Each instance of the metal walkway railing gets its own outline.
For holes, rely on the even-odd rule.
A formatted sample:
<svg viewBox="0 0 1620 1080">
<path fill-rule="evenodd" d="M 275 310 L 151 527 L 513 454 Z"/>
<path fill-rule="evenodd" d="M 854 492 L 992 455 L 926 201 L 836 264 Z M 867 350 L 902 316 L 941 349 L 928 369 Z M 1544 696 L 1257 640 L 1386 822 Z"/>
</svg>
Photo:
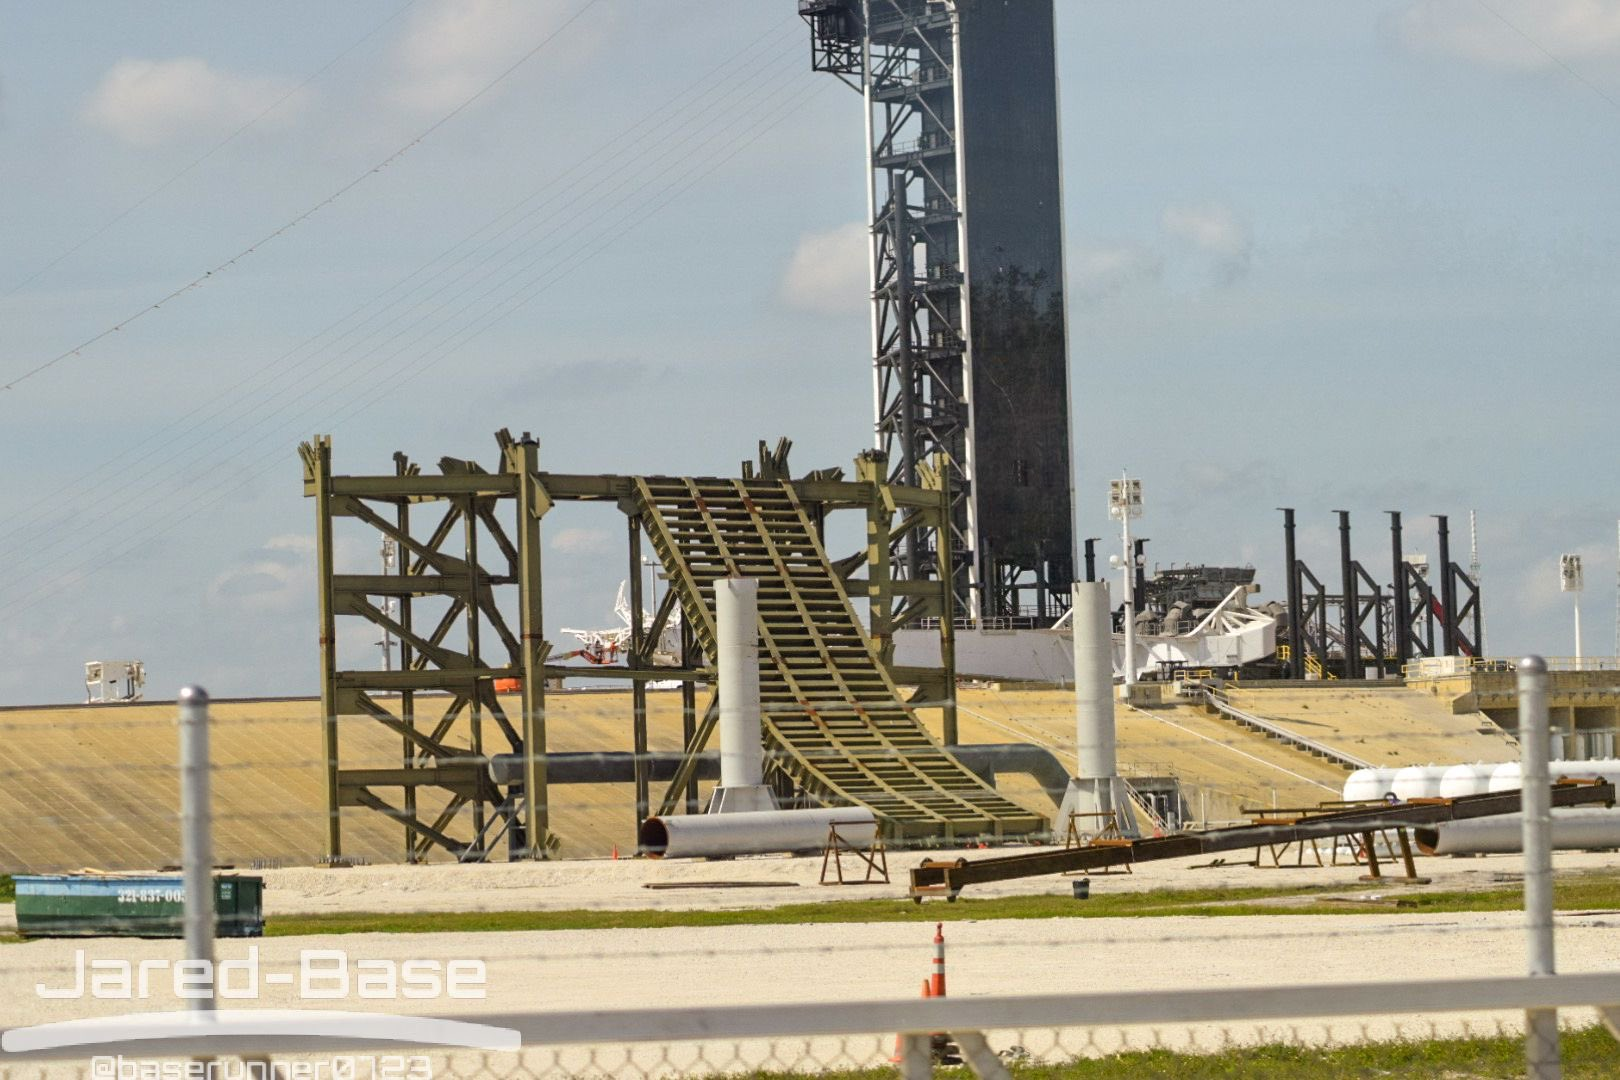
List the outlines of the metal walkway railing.
<svg viewBox="0 0 1620 1080">
<path fill-rule="evenodd" d="M 1244 711 L 1232 705 L 1222 691 L 1203 685 L 1189 686 L 1208 706 L 1247 729 L 1254 730 L 1294 748 L 1334 763 L 1350 771 L 1374 767 L 1371 763 L 1283 727 L 1274 722 Z"/>
</svg>

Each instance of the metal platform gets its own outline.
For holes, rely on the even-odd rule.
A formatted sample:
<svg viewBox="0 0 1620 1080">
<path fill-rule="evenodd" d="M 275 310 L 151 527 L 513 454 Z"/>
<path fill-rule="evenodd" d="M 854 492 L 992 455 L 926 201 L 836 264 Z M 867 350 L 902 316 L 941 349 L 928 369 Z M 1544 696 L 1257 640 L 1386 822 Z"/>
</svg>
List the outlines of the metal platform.
<svg viewBox="0 0 1620 1080">
<path fill-rule="evenodd" d="M 652 546 L 676 592 L 685 617 L 707 657 L 715 656 L 713 583 L 720 577 L 739 575 L 758 579 L 761 638 L 760 686 L 768 749 L 773 765 L 818 799 L 868 806 L 891 835 L 949 838 L 1021 836 L 1045 831 L 1047 821 L 996 793 L 934 740 L 902 700 L 901 693 L 854 612 L 842 580 L 828 558 L 814 522 L 789 481 L 757 479 L 741 480 L 641 477 L 635 481 Z"/>
</svg>

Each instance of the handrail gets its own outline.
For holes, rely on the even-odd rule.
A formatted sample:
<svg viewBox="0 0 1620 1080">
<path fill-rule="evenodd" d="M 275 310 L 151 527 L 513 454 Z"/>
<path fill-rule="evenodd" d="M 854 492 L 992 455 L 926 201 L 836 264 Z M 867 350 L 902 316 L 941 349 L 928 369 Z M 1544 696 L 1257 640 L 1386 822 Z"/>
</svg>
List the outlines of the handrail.
<svg viewBox="0 0 1620 1080">
<path fill-rule="evenodd" d="M 1561 975 L 1213 988 L 860 1001 L 802 1002 L 747 1005 L 509 1013 L 478 1016 L 478 1023 L 516 1031 L 525 1047 L 845 1036 L 892 1032 L 1027 1030 L 1032 1028 L 1221 1023 L 1506 1010 L 1595 1007 L 1611 1027 L 1620 1021 L 1620 976 L 1606 972 Z M 208 1014 L 160 1014 L 159 1019 L 180 1018 L 187 1023 L 150 1024 L 141 1040 L 96 1045 L 98 1055 L 118 1051 L 150 1058 L 273 1048 L 280 1052 L 317 1051 L 372 1044 L 362 1038 L 300 1033 L 286 1013 L 275 1014 L 290 1032 L 207 1038 Z M 6 1055 L 8 1061 L 84 1058 L 87 1048 L 81 1044 Z M 423 1040 L 394 1044 L 432 1047 L 430 1024 L 422 1024 Z"/>
<path fill-rule="evenodd" d="M 1235 707 L 1219 692 L 1208 686 L 1201 687 L 1205 702 L 1217 711 L 1239 722 L 1261 730 L 1274 737 L 1314 754 L 1334 761 L 1348 768 L 1355 769 L 1374 768 L 1373 764 Z"/>
</svg>

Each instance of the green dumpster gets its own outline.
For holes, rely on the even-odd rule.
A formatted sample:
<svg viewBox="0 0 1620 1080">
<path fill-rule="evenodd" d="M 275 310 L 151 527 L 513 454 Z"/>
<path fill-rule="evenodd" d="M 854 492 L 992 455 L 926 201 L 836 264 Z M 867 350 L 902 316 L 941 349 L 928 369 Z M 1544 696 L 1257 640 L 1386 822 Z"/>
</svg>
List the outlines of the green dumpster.
<svg viewBox="0 0 1620 1080">
<path fill-rule="evenodd" d="M 183 937 L 184 883 L 180 876 L 154 875 L 75 874 L 71 875 L 16 875 L 16 916 L 19 935 L 26 937 Z M 217 937 L 251 937 L 263 935 L 262 877 L 237 875 L 217 875 L 213 878 Z"/>
</svg>

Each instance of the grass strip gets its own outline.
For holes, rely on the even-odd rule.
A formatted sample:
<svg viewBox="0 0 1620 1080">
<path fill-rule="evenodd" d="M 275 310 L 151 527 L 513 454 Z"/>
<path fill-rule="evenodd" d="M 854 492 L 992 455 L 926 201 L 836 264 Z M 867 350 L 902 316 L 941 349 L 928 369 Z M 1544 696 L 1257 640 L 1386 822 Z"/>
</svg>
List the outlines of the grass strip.
<svg viewBox="0 0 1620 1080">
<path fill-rule="evenodd" d="M 1317 1048 L 1282 1045 L 1263 1045 L 1202 1054 L 1158 1050 L 1130 1052 L 1045 1066 L 1009 1061 L 1009 1071 L 1018 1080 L 1169 1080 L 1365 1080 L 1392 1077 L 1443 1077 L 1447 1080 L 1506 1080 L 1525 1076 L 1524 1042 L 1519 1036 L 1397 1041 Z M 1611 1080 L 1620 1074 L 1620 1044 L 1600 1025 L 1564 1031 L 1561 1041 L 1564 1080 Z M 892 1080 L 895 1073 L 893 1067 L 815 1074 L 821 1080 Z M 973 1075 L 963 1067 L 937 1067 L 934 1076 L 954 1080 Z M 808 1073 L 753 1073 L 754 1080 L 797 1080 Z"/>
<path fill-rule="evenodd" d="M 1344 890 L 1324 887 L 1286 889 L 1254 887 L 1234 889 L 1162 890 L 1096 895 L 1085 901 L 1054 895 L 1020 896 L 918 905 L 906 899 L 876 899 L 803 903 L 741 910 L 595 909 L 391 914 L 366 912 L 276 916 L 266 921 L 268 936 L 358 933 L 394 933 L 624 929 L 940 921 L 1117 917 L 1390 914 L 1484 912 L 1518 910 L 1523 898 L 1519 887 L 1474 891 L 1417 892 L 1399 887 L 1379 902 L 1358 903 L 1325 899 Z M 1601 873 L 1571 876 L 1556 883 L 1555 902 L 1560 910 L 1620 910 L 1620 874 Z"/>
</svg>

